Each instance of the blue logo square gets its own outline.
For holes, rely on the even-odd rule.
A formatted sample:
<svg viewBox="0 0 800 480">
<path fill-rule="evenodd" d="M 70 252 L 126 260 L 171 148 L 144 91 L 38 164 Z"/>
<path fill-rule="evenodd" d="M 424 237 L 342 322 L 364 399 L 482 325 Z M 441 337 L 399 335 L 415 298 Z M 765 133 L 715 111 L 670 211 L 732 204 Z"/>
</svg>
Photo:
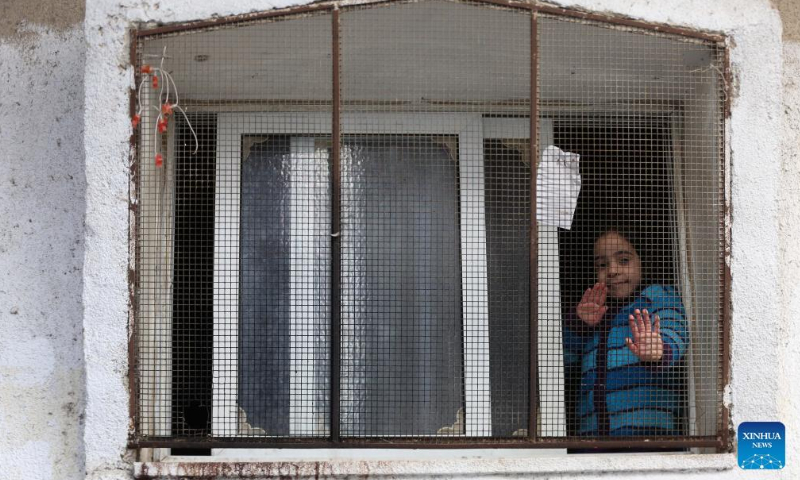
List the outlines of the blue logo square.
<svg viewBox="0 0 800 480">
<path fill-rule="evenodd" d="M 780 422 L 744 422 L 739 425 L 738 434 L 738 464 L 743 469 L 782 469 L 785 465 L 785 426 Z"/>
</svg>

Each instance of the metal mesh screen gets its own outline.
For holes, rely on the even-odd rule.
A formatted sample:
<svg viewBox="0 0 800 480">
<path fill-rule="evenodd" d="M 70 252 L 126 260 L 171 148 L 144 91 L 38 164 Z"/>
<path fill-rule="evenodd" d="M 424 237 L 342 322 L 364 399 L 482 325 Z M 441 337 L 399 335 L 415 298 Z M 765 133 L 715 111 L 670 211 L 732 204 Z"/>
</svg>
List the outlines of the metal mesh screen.
<svg viewBox="0 0 800 480">
<path fill-rule="evenodd" d="M 503 262 L 528 266 L 529 166 L 505 150 L 494 149 L 486 165 L 482 114 L 494 111 L 530 113 L 530 12 L 461 3 L 429 1 L 354 9 L 341 14 L 343 135 L 342 178 L 342 435 L 359 436 L 499 437 L 527 427 L 528 327 L 527 269 L 515 276 L 499 270 Z M 497 300 L 508 290 L 516 290 L 519 309 L 512 310 Z M 500 184 L 505 181 L 523 188 L 504 190 Z"/>
<path fill-rule="evenodd" d="M 566 432 L 569 436 L 604 438 L 717 435 L 721 424 L 720 382 L 722 323 L 722 212 L 724 196 L 721 147 L 723 128 L 722 51 L 714 45 L 667 35 L 542 15 L 538 24 L 541 117 L 553 119 L 554 150 L 548 147 L 539 168 L 539 176 L 554 184 L 556 192 L 568 192 L 581 182 L 578 199 L 559 197 L 561 203 L 577 200 L 571 227 L 546 240 L 559 248 L 559 259 L 545 275 L 555 277 L 561 289 L 561 303 L 552 307 L 560 312 L 564 338 L 560 345 L 539 341 L 544 354 L 564 359 L 565 376 Z M 549 421 L 545 420 L 542 435 L 548 436 Z"/>
<path fill-rule="evenodd" d="M 134 334 L 135 424 L 139 445 L 397 445 L 595 446 L 594 440 L 711 437 L 720 431 L 723 202 L 721 49 L 715 44 L 538 13 L 528 6 L 429 0 L 344 7 L 317 5 L 274 16 L 145 32 L 136 43 L 136 314 Z M 629 323 L 629 309 L 646 307 L 660 318 L 658 335 L 642 321 Z"/>
<path fill-rule="evenodd" d="M 140 404 L 139 431 L 148 436 L 189 437 L 326 437 L 329 431 L 330 379 L 329 325 L 330 311 L 330 177 L 328 161 L 331 134 L 332 64 L 330 53 L 331 15 L 326 13 L 256 22 L 154 37 L 139 43 L 139 65 L 149 65 L 152 70 L 138 89 L 141 114 L 139 154 L 139 279 L 138 356 Z M 157 117 L 164 103 L 174 105 L 172 114 Z M 158 132 L 158 120 L 168 122 L 164 132 Z M 156 153 L 163 155 L 161 167 L 153 161 Z M 153 88 L 152 77 L 159 77 L 160 87 Z"/>
</svg>

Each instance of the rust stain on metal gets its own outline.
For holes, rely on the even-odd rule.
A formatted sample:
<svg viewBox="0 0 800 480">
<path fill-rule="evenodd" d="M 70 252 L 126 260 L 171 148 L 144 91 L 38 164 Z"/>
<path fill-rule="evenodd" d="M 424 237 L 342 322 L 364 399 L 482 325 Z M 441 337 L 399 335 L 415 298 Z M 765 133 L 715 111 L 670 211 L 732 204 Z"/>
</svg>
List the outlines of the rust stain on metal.
<svg viewBox="0 0 800 480">
<path fill-rule="evenodd" d="M 532 10 L 536 7 L 531 3 L 522 2 L 510 0 L 479 0 L 478 4 L 479 3 L 483 3 L 496 6 L 514 9 L 527 10 Z"/>
<path fill-rule="evenodd" d="M 721 284 L 720 300 L 722 313 L 721 317 L 722 327 L 720 336 L 721 350 L 721 383 L 720 388 L 721 420 L 718 430 L 722 445 L 717 449 L 722 452 L 733 452 L 733 440 L 735 436 L 731 422 L 731 413 L 729 407 L 725 404 L 724 393 L 730 382 L 730 374 L 731 358 L 730 353 L 732 310 L 731 292 L 732 284 L 732 276 L 730 268 L 730 262 L 732 249 L 731 244 L 732 207 L 730 202 L 728 178 L 727 131 L 725 125 L 731 114 L 732 97 L 734 93 L 732 71 L 730 60 L 730 46 L 726 45 L 723 51 L 724 110 L 722 119 L 720 159 L 721 165 L 721 202 L 723 206 L 719 220 L 722 233 Z"/>
<path fill-rule="evenodd" d="M 559 16 L 569 17 L 581 20 L 593 21 L 646 30 L 660 33 L 677 35 L 716 43 L 725 41 L 725 36 L 718 33 L 709 33 L 696 30 L 629 18 L 616 15 L 602 14 L 574 9 L 567 9 L 548 5 L 536 4 L 534 8 L 539 12 Z"/>
<path fill-rule="evenodd" d="M 543 13 L 574 18 L 582 20 L 594 21 L 647 30 L 661 33 L 672 34 L 713 42 L 724 42 L 725 36 L 721 34 L 704 32 L 687 28 L 679 27 L 629 18 L 617 15 L 601 14 L 575 9 L 568 9 L 545 4 L 522 2 L 511 0 L 477 0 L 476 3 L 515 9 L 532 10 Z M 318 2 L 313 4 L 277 9 L 269 11 L 225 16 L 214 19 L 180 23 L 150 28 L 144 28 L 138 31 L 137 36 L 141 38 L 158 35 L 233 25 L 302 14 L 329 11 L 339 8 L 345 10 L 363 8 L 364 4 L 348 5 L 335 1 L 333 2 Z M 403 0 L 385 0 L 367 3 L 367 5 L 376 5 L 392 3 L 409 3 Z"/>
<path fill-rule="evenodd" d="M 136 330 L 134 327 L 136 316 L 136 298 L 135 294 L 136 276 L 135 271 L 131 268 L 128 269 L 129 297 L 128 347 L 128 356 L 129 362 L 128 374 L 129 408 L 129 421 L 133 427 L 130 430 L 130 441 L 136 433 L 136 419 L 138 415 L 137 388 L 137 379 L 136 370 L 137 364 L 136 360 L 138 357 L 136 350 L 137 341 Z"/>
<path fill-rule="evenodd" d="M 534 442 L 525 437 L 493 439 L 489 438 L 419 438 L 343 439 L 338 443 L 323 439 L 303 438 L 283 438 L 279 439 L 267 437 L 259 438 L 198 438 L 193 440 L 183 439 L 141 439 L 131 447 L 174 448 L 339 448 L 374 448 L 397 449 L 419 448 L 432 449 L 497 448 L 522 449 L 551 448 L 681 448 L 699 447 L 722 448 L 721 440 L 719 435 L 694 437 L 687 436 L 665 437 L 655 437 L 621 440 L 594 437 L 588 438 L 567 437 L 561 438 L 536 438 Z"/>
<path fill-rule="evenodd" d="M 732 101 L 735 94 L 733 72 L 730 60 L 730 48 L 727 44 L 724 48 L 723 59 L 723 75 L 724 109 L 724 118 L 729 119 L 731 115 L 732 105 Z"/>
<path fill-rule="evenodd" d="M 133 129 L 130 139 L 129 162 L 129 182 L 128 205 L 129 225 L 128 248 L 128 287 L 129 291 L 128 308 L 128 371 L 129 415 L 129 442 L 136 436 L 136 420 L 138 413 L 136 368 L 138 356 L 136 350 L 137 343 L 136 328 L 137 300 L 136 295 L 138 288 L 136 270 L 136 262 L 138 257 L 136 253 L 138 233 L 138 153 L 136 149 L 139 140 L 137 130 Z M 135 30 L 130 30 L 130 62 L 134 69 L 134 81 L 136 77 L 138 37 Z M 137 108 L 136 101 L 136 91 L 132 88 L 129 93 L 129 118 L 133 118 Z"/>
<path fill-rule="evenodd" d="M 287 16 L 291 16 L 301 14 L 312 13 L 332 10 L 334 7 L 334 3 L 316 3 L 314 4 L 268 11 L 226 16 L 210 20 L 206 20 L 190 22 L 186 22 L 146 29 L 139 30 L 137 36 L 141 38 L 158 35 L 210 28 L 228 26 Z"/>
</svg>

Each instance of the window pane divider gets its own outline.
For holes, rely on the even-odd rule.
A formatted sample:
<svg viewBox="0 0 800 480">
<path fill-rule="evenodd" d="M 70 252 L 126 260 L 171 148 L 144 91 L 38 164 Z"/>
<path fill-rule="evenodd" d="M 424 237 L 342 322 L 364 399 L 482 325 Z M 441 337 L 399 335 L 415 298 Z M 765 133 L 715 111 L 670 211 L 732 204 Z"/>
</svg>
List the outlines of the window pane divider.
<svg viewBox="0 0 800 480">
<path fill-rule="evenodd" d="M 529 440 L 535 441 L 539 438 L 537 430 L 539 406 L 538 348 L 538 226 L 536 221 L 537 215 L 537 174 L 539 150 L 538 141 L 539 128 L 538 93 L 538 17 L 536 9 L 532 9 L 530 32 L 531 57 L 530 66 L 531 70 L 530 79 L 530 160 L 531 167 L 530 182 L 530 266 L 529 270 L 530 300 L 529 312 L 530 316 L 530 349 L 529 370 L 530 382 L 528 425 L 528 436 Z"/>
<path fill-rule="evenodd" d="M 331 356 L 330 389 L 330 440 L 335 444 L 340 444 L 341 360 L 341 199 L 341 112 L 340 79 L 341 62 L 340 49 L 340 11 L 336 5 L 332 12 L 332 128 L 331 175 L 331 275 L 330 280 L 331 286 L 330 299 L 331 305 L 330 352 Z"/>
</svg>

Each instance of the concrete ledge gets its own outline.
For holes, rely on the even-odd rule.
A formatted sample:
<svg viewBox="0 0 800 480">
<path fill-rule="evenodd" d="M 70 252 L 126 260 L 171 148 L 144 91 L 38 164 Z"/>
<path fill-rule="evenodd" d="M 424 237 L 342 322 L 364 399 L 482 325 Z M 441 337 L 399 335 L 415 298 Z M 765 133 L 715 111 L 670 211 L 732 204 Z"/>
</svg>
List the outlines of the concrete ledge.
<svg viewBox="0 0 800 480">
<path fill-rule="evenodd" d="M 683 472 L 721 472 L 734 469 L 736 465 L 735 455 L 728 454 L 621 454 L 554 456 L 532 456 L 528 458 L 491 459 L 479 458 L 457 458 L 459 454 L 450 450 L 448 458 L 419 461 L 408 460 L 352 461 L 335 460 L 329 461 L 266 462 L 260 461 L 244 461 L 240 458 L 218 459 L 212 462 L 189 460 L 185 457 L 159 462 L 138 462 L 134 464 L 134 477 L 138 479 L 209 478 L 338 477 L 360 476 L 391 477 L 516 477 L 547 476 L 555 474 L 606 474 L 610 473 L 629 474 L 640 472 L 678 473 Z"/>
</svg>

